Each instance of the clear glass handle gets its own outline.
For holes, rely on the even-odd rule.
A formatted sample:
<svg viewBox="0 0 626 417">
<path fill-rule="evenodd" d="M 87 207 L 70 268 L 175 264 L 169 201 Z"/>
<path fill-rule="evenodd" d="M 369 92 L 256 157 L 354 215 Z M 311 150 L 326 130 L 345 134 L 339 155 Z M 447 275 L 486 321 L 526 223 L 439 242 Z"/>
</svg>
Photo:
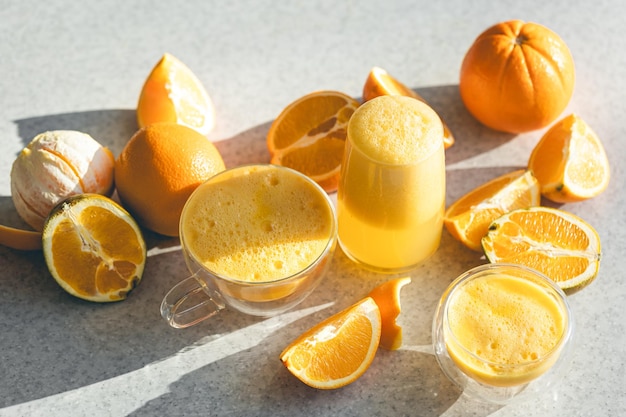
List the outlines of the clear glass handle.
<svg viewBox="0 0 626 417">
<path fill-rule="evenodd" d="M 174 328 L 184 328 L 192 326 L 215 315 L 225 308 L 225 304 L 219 293 L 212 289 L 203 281 L 194 274 L 175 285 L 165 296 L 161 304 L 160 312 L 163 318 Z"/>
</svg>

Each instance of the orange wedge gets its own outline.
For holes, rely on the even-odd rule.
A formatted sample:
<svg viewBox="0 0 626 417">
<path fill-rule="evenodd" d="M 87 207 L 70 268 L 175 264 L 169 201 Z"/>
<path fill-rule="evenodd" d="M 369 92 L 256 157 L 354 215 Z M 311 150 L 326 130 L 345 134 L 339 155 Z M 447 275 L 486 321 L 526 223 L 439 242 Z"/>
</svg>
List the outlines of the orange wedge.
<svg viewBox="0 0 626 417">
<path fill-rule="evenodd" d="M 528 164 L 541 184 L 541 191 L 543 196 L 555 202 L 564 203 L 580 201 L 597 196 L 607 188 L 610 177 L 610 166 L 604 148 L 599 138 L 586 122 L 575 114 L 571 114 L 555 124 L 545 133 L 532 151 Z"/>
<path fill-rule="evenodd" d="M 205 136 L 215 127 L 215 112 L 213 104 L 202 83 L 186 65 L 172 55 L 166 53 L 155 66 L 147 78 L 141 91 L 136 111 L 139 128 L 158 122 L 169 122 L 181 124 L 193 128 Z"/>
<path fill-rule="evenodd" d="M 365 373 L 375 356 L 379 344 L 381 333 L 381 317 L 379 309 L 373 298 L 367 297 L 350 307 L 334 315 L 305 332 L 284 349 L 280 356 L 281 361 L 292 374 L 309 386 L 320 389 L 336 389 L 352 383 Z"/>
<path fill-rule="evenodd" d="M 536 206 L 540 204 L 540 190 L 538 182 L 530 170 L 517 170 L 491 180 L 466 194 L 449 206 L 444 215 L 444 224 L 450 234 L 469 248 L 476 251 L 482 251 L 481 240 L 485 235 L 492 221 L 504 214 L 515 209 Z"/>
<path fill-rule="evenodd" d="M 363 100 L 366 101 L 382 95 L 398 95 L 412 97 L 426 103 L 426 100 L 413 90 L 409 88 L 404 84 L 399 81 L 382 68 L 377 67 L 373 67 L 369 73 L 363 88 Z M 453 134 L 442 119 L 444 130 L 444 146 L 447 149 L 453 145 L 455 141 Z"/>
<path fill-rule="evenodd" d="M 396 350 L 402 345 L 402 327 L 397 324 L 397 319 L 401 311 L 400 292 L 403 286 L 411 282 L 411 277 L 401 277 L 389 281 L 382 284 L 375 288 L 369 293 L 369 297 L 373 298 L 379 308 L 381 316 L 381 334 L 380 347 L 390 350 Z"/>
<path fill-rule="evenodd" d="M 350 118 L 360 103 L 344 93 L 333 91 L 319 91 L 304 96 L 296 100 L 287 106 L 272 123 L 267 135 L 267 146 L 271 156 L 271 163 L 286 166 L 301 172 L 315 181 L 327 192 L 334 192 L 337 188 L 340 169 L 344 151 L 347 124 Z"/>
<path fill-rule="evenodd" d="M 97 194 L 80 194 L 66 199 L 54 208 L 44 224 L 43 235 L 43 250 L 46 263 L 51 274 L 62 288 L 72 295 L 86 300 L 98 302 L 107 302 L 123 300 L 127 295 L 141 280 L 146 258 L 146 246 L 139 227 L 129 214 L 113 200 Z"/>
<path fill-rule="evenodd" d="M 521 264 L 537 270 L 553 280 L 568 294 L 574 293 L 591 283 L 597 277 L 601 255 L 601 247 L 599 235 L 589 224 L 579 217 L 563 210 L 544 207 L 534 207 L 527 209 L 518 209 L 504 215 L 493 222 L 489 228 L 489 233 L 481 240 L 487 259 L 493 263 L 499 262 Z"/>
</svg>

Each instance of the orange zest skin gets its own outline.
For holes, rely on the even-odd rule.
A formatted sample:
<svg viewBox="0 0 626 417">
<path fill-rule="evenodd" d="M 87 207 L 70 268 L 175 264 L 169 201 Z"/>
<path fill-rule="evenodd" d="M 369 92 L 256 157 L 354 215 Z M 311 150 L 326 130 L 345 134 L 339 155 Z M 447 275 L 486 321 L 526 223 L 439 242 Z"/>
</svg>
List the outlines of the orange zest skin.
<svg viewBox="0 0 626 417">
<path fill-rule="evenodd" d="M 193 191 L 202 183 L 225 168 L 221 155 L 213 143 L 194 129 L 175 123 L 154 123 L 138 130 L 127 143 L 115 162 L 115 180 L 117 191 L 124 206 L 142 226 L 166 236 L 178 236 L 180 216 L 185 203 Z"/>
<path fill-rule="evenodd" d="M 403 287 L 411 282 L 411 277 L 400 277 L 384 283 L 372 290 L 368 296 L 374 299 L 380 310 L 381 318 L 381 334 L 380 347 L 389 350 L 395 350 L 401 347 L 402 341 L 402 327 L 397 324 L 397 319 L 401 312 L 400 292 Z"/>
<path fill-rule="evenodd" d="M 14 249 L 26 251 L 41 250 L 42 246 L 42 234 L 39 232 L 31 231 L 9 227 L 8 226 L 0 225 L 0 244 Z"/>
<path fill-rule="evenodd" d="M 481 33 L 471 46 L 465 56 L 461 67 L 459 87 L 462 99 L 469 112 L 479 121 L 492 129 L 513 133 L 521 133 L 546 127 L 558 117 L 568 104 L 573 92 L 575 76 L 573 58 L 565 42 L 555 33 L 542 25 L 518 20 L 512 20 L 494 25 Z"/>
</svg>

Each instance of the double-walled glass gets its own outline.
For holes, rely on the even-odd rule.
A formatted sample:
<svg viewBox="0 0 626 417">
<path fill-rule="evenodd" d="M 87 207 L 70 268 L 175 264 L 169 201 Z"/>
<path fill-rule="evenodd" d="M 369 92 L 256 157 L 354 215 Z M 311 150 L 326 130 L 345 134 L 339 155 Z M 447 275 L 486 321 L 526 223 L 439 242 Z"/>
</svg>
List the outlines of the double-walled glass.
<svg viewBox="0 0 626 417">
<path fill-rule="evenodd" d="M 470 397 L 498 404 L 505 404 L 515 399 L 528 398 L 549 389 L 559 382 L 569 363 L 569 354 L 574 325 L 566 295 L 553 281 L 536 271 L 522 266 L 509 264 L 487 264 L 469 270 L 452 282 L 440 300 L 433 323 L 433 342 L 435 355 L 444 373 Z"/>
<path fill-rule="evenodd" d="M 228 306 L 244 313 L 257 316 L 273 316 L 293 308 L 315 289 L 326 272 L 336 245 L 336 219 L 333 205 L 326 192 L 308 177 L 294 170 L 274 165 L 248 165 L 226 170 L 214 176 L 195 190 L 183 208 L 180 223 L 180 237 L 182 249 L 187 266 L 192 275 L 173 287 L 163 299 L 161 313 L 171 326 L 179 328 L 191 326 L 213 315 Z"/>
</svg>

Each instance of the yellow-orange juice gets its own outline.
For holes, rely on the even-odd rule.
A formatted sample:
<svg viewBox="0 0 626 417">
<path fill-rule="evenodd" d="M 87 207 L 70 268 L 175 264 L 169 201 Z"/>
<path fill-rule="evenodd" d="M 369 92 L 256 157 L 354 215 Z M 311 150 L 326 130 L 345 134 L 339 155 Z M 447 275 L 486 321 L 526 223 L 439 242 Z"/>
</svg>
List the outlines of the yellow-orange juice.
<svg viewBox="0 0 626 417">
<path fill-rule="evenodd" d="M 531 381 L 547 371 L 558 360 L 568 322 L 566 308 L 550 288 L 538 282 L 505 273 L 494 273 L 477 277 L 456 287 L 449 296 L 443 330 L 444 340 L 450 357 L 463 372 L 479 382 L 493 386 L 505 387 L 523 384 Z"/>
<path fill-rule="evenodd" d="M 256 165 L 236 168 L 225 172 L 198 187 L 189 200 L 181 217 L 181 232 L 184 247 L 194 260 L 214 273 L 232 280 L 255 282 L 275 281 L 298 274 L 312 264 L 326 252 L 334 240 L 334 211 L 325 193 L 311 181 L 294 171 L 269 165 Z M 271 292 L 282 294 L 285 289 L 275 288 Z"/>
<path fill-rule="evenodd" d="M 348 127 L 346 147 L 338 193 L 338 233 L 340 243 L 345 253 L 355 261 L 380 270 L 393 272 L 413 267 L 437 250 L 441 238 L 445 200 L 445 164 L 442 123 L 439 117 L 427 104 L 409 97 L 381 96 L 364 103 L 351 117 Z"/>
</svg>

